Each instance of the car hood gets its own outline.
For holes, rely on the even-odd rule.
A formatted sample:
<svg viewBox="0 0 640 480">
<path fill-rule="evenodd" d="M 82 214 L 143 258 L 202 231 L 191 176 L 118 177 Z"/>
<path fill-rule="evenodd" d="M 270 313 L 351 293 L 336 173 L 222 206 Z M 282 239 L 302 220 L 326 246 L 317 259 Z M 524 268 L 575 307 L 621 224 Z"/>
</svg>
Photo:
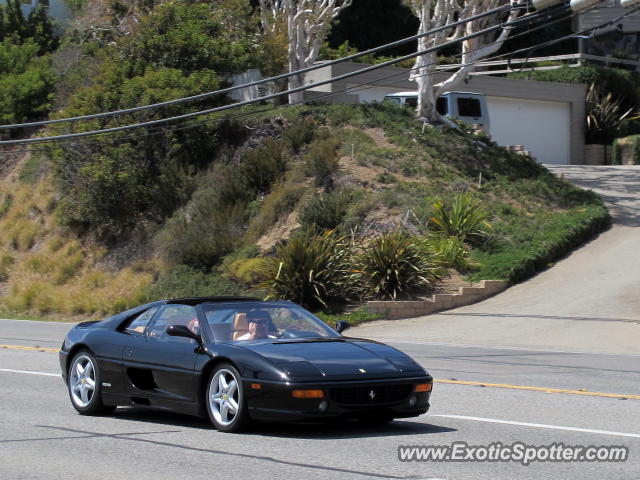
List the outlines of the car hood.
<svg viewBox="0 0 640 480">
<path fill-rule="evenodd" d="M 282 369 L 292 380 L 307 381 L 338 380 L 363 380 L 381 378 L 424 376 L 426 371 L 405 354 L 389 346 L 375 342 L 365 340 L 336 338 L 334 339 L 308 339 L 262 342 L 243 345 L 241 347 L 250 350 L 266 358 Z"/>
</svg>

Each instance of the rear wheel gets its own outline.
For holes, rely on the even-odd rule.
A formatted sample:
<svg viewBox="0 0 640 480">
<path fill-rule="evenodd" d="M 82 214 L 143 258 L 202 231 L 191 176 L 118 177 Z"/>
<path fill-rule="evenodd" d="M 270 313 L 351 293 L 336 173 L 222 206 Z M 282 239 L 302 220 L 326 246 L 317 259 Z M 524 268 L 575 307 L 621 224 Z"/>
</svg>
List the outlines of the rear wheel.
<svg viewBox="0 0 640 480">
<path fill-rule="evenodd" d="M 239 372 L 230 364 L 224 363 L 217 366 L 211 373 L 206 395 L 206 404 L 209 417 L 216 429 L 225 432 L 236 432 L 245 428 L 249 420 L 243 388 Z"/>
<path fill-rule="evenodd" d="M 82 350 L 73 357 L 68 373 L 68 390 L 72 404 L 79 413 L 86 415 L 92 415 L 111 412 L 116 408 L 113 406 L 105 406 L 102 401 L 101 394 L 101 377 L 96 359 L 87 351 Z"/>
</svg>

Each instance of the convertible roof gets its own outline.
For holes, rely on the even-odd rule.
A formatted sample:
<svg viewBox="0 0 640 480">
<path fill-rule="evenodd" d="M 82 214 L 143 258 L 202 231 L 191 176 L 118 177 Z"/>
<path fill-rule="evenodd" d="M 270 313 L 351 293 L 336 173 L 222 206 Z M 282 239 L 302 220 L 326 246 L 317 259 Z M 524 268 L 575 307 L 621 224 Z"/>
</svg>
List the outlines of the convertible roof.
<svg viewBox="0 0 640 480">
<path fill-rule="evenodd" d="M 222 302 L 254 301 L 262 301 L 261 299 L 253 297 L 235 296 L 216 296 L 212 297 L 199 297 L 177 298 L 169 300 L 165 303 L 170 304 L 177 304 L 196 305 L 207 302 L 211 303 Z"/>
</svg>

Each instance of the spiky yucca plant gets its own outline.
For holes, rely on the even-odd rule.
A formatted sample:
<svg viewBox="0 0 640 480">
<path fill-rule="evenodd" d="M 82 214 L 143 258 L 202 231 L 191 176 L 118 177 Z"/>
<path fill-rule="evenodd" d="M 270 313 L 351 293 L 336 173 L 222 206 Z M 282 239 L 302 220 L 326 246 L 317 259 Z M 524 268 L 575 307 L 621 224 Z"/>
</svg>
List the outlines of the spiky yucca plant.
<svg viewBox="0 0 640 480">
<path fill-rule="evenodd" d="M 474 200 L 470 193 L 464 192 L 456 195 L 450 204 L 439 200 L 433 204 L 434 210 L 434 214 L 430 219 L 430 223 L 437 230 L 441 231 L 450 236 L 454 236 L 463 241 L 469 237 L 480 236 L 486 233 L 486 230 L 492 228 L 488 220 L 488 214 L 480 205 L 478 201 Z"/>
<path fill-rule="evenodd" d="M 364 249 L 358 260 L 359 274 L 366 294 L 373 297 L 395 299 L 399 296 L 403 296 L 419 289 L 429 288 L 435 278 L 435 271 L 424 255 L 410 236 L 400 230 L 383 235 L 375 240 Z"/>
<path fill-rule="evenodd" d="M 326 308 L 333 303 L 345 301 L 352 297 L 354 290 L 353 272 L 349 265 L 351 249 L 343 237 L 337 236 L 332 229 L 319 234 L 308 231 L 295 234 L 285 243 L 280 244 L 276 249 L 274 256 L 267 259 L 259 274 L 261 280 L 256 287 L 268 290 L 267 299 L 283 299 L 290 300 L 312 310 Z"/>
<path fill-rule="evenodd" d="M 624 110 L 622 99 L 613 97 L 613 93 L 609 92 L 605 95 L 594 82 L 589 87 L 586 97 L 586 137 L 587 143 L 604 144 L 609 144 L 617 136 L 621 136 L 619 131 L 624 130 L 625 123 L 638 118 L 637 116 L 633 118 L 629 117 L 633 109 Z"/>
</svg>

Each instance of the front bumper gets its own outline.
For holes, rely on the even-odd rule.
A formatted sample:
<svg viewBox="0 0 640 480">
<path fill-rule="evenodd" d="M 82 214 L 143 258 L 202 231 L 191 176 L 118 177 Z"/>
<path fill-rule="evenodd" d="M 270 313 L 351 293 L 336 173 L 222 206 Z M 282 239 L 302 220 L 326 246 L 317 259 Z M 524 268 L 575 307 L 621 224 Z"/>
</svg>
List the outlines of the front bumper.
<svg viewBox="0 0 640 480">
<path fill-rule="evenodd" d="M 431 392 L 415 392 L 415 385 L 427 383 L 432 383 L 432 377 L 422 377 L 360 381 L 317 383 L 293 383 L 289 384 L 247 379 L 243 379 L 244 392 L 247 398 L 249 413 L 252 419 L 263 421 L 286 422 L 300 422 L 369 417 L 384 417 L 405 418 L 418 416 L 428 412 Z M 293 389 L 315 389 L 323 391 L 324 397 L 309 399 L 293 398 L 292 393 Z M 340 392 L 348 392 L 346 396 Z"/>
</svg>

